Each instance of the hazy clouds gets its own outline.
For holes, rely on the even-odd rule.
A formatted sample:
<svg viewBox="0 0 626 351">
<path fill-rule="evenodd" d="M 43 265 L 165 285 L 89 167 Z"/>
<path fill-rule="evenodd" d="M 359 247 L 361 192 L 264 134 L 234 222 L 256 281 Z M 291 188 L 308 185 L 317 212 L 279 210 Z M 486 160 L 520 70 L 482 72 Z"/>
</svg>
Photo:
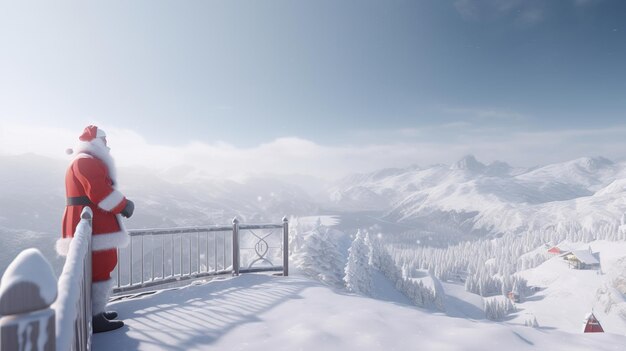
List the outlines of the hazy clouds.
<svg viewBox="0 0 626 351">
<path fill-rule="evenodd" d="M 473 154 L 479 159 L 486 162 L 497 160 L 508 162 L 515 166 L 530 166 L 567 160 L 584 156 L 603 156 L 618 160 L 625 156 L 626 142 L 622 137 L 626 132 L 626 125 L 592 129 L 566 129 L 554 131 L 507 131 L 503 129 L 474 127 L 461 123 L 441 125 L 423 129 L 379 131 L 388 141 L 395 132 L 397 136 L 396 142 L 326 145 L 297 137 L 285 137 L 272 140 L 250 147 L 237 147 L 231 144 L 217 141 L 212 143 L 193 141 L 180 145 L 167 145 L 146 140 L 141 134 L 131 130 L 101 125 L 108 135 L 108 141 L 119 166 L 140 166 L 158 170 L 164 170 L 179 166 L 193 166 L 209 175 L 228 178 L 235 178 L 251 174 L 275 174 L 279 175 L 302 174 L 331 179 L 357 172 L 365 172 L 387 167 L 404 167 L 414 164 L 425 166 L 436 163 L 452 163 L 464 155 Z M 65 149 L 73 146 L 82 128 L 72 129 L 28 126 L 2 123 L 0 127 L 0 154 L 20 154 L 29 152 L 61 159 L 71 159 L 65 153 Z M 435 135 L 444 133 L 455 137 L 437 143 Z M 429 135 L 428 141 L 419 141 L 422 135 Z M 377 131 L 369 131 L 374 141 Z"/>
</svg>

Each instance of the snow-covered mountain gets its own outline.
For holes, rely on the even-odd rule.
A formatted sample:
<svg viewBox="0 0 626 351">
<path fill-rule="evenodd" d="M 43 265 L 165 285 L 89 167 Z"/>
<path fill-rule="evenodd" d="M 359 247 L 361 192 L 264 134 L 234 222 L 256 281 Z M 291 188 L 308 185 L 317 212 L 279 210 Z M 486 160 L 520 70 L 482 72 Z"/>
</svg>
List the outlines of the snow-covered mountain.
<svg viewBox="0 0 626 351">
<path fill-rule="evenodd" d="M 598 225 L 602 223 L 618 223 L 626 209 L 626 205 L 619 200 L 624 194 L 622 179 L 626 178 L 626 164 L 613 162 L 601 157 L 580 159 L 530 169 L 514 168 L 503 162 L 481 163 L 472 156 L 467 156 L 450 166 L 440 164 L 425 168 L 411 167 L 404 169 L 394 169 L 353 176 L 339 182 L 327 190 L 326 198 L 331 207 L 356 210 L 370 209 L 384 212 L 384 219 L 418 225 L 427 223 L 431 227 L 436 224 L 476 234 L 516 232 L 573 222 L 588 226 Z"/>
<path fill-rule="evenodd" d="M 119 168 L 120 190 L 137 203 L 137 212 L 128 222 L 128 228 L 179 226 L 212 223 L 228 223 L 235 215 L 247 222 L 279 221 L 283 215 L 316 215 L 330 212 L 341 214 L 342 230 L 363 228 L 374 222 L 395 227 L 387 233 L 414 241 L 426 237 L 429 243 L 441 246 L 467 239 L 510 232 L 517 233 L 536 230 L 569 230 L 573 228 L 595 231 L 604 226 L 618 226 L 626 208 L 626 163 L 610 161 L 604 158 L 583 158 L 529 169 L 513 167 L 503 162 L 481 163 L 472 156 L 467 156 L 452 165 L 437 164 L 432 166 L 385 169 L 370 173 L 352 175 L 331 185 L 319 196 L 308 195 L 312 190 L 320 187 L 319 182 L 301 176 L 287 181 L 274 177 L 257 175 L 241 181 L 212 178 L 192 168 L 182 167 L 158 173 L 136 168 Z M 60 220 L 64 207 L 64 190 L 63 179 L 67 162 L 34 155 L 0 156 L 0 227 L 3 245 L 16 233 L 25 240 L 19 242 L 31 246 L 46 237 L 44 248 L 50 247 L 59 234 Z M 354 215 L 358 211 L 369 211 L 366 216 Z M 307 180 L 315 183 L 305 191 Z"/>
<path fill-rule="evenodd" d="M 336 210 L 345 213 L 368 210 L 384 213 L 383 220 L 411 224 L 427 224 L 431 231 L 460 231 L 480 234 L 534 229 L 571 221 L 580 222 L 618 221 L 626 210 L 619 200 L 624 191 L 626 164 L 613 162 L 604 158 L 584 158 L 530 169 L 516 168 L 502 162 L 483 164 L 470 155 L 451 165 L 439 164 L 424 168 L 415 166 L 381 170 L 366 174 L 356 174 L 336 182 L 318 197 L 311 197 L 303 184 L 298 185 L 269 176 L 250 177 L 244 181 L 233 181 L 208 177 L 189 167 L 173 169 L 160 173 L 134 168 L 119 168 L 120 189 L 137 202 L 139 211 L 129 222 L 129 227 L 146 227 L 228 222 L 235 216 L 251 221 L 275 220 L 283 215 L 314 215 L 327 210 Z M 34 155 L 0 156 L 0 227 L 41 231 L 51 231 L 56 229 L 64 207 L 64 190 L 63 179 L 67 162 Z M 310 188 L 320 188 L 318 182 Z"/>
</svg>

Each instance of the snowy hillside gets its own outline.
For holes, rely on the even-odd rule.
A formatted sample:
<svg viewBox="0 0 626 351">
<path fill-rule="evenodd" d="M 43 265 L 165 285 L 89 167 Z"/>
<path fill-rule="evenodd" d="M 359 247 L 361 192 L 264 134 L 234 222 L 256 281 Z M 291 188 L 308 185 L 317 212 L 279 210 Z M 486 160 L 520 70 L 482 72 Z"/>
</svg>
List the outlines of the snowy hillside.
<svg viewBox="0 0 626 351">
<path fill-rule="evenodd" d="M 612 333 L 592 334 L 570 333 L 546 329 L 459 318 L 455 318 L 390 301 L 383 301 L 341 292 L 302 277 L 276 277 L 261 275 L 244 275 L 239 277 L 168 291 L 160 291 L 155 294 L 118 302 L 111 305 L 126 321 L 126 326 L 119 330 L 94 336 L 93 350 L 304 350 L 408 350 L 412 349 L 480 351 L 487 350 L 621 350 L 626 342 L 626 337 Z"/>
<path fill-rule="evenodd" d="M 593 310 L 606 332 L 610 332 L 623 334 L 626 329 L 626 300 L 623 295 L 626 291 L 624 283 L 626 276 L 626 242 L 594 241 L 586 244 L 570 244 L 576 248 L 585 250 L 589 248 L 599 255 L 601 263 L 601 271 L 570 269 L 561 257 L 555 255 L 549 260 L 537 267 L 520 273 L 528 282 L 531 286 L 539 287 L 539 291 L 518 304 L 519 311 L 512 321 L 522 323 L 531 316 L 536 318 L 541 326 L 548 327 L 573 333 L 581 332 L 582 317 Z"/>
</svg>

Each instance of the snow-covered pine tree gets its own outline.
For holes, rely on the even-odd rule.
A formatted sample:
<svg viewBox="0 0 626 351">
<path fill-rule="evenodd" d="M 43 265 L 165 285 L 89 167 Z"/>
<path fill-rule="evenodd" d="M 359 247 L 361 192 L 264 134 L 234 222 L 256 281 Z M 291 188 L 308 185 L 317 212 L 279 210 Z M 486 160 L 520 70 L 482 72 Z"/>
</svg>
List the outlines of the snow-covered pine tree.
<svg viewBox="0 0 626 351">
<path fill-rule="evenodd" d="M 354 240 L 349 248 L 348 261 L 345 268 L 345 272 L 344 281 L 348 290 L 353 292 L 367 295 L 371 292 L 372 276 L 370 263 L 370 254 L 371 252 L 369 235 L 358 230 Z"/>
<path fill-rule="evenodd" d="M 292 217 L 289 221 L 289 252 L 291 256 L 300 250 L 304 243 L 304 237 L 303 239 L 304 230 L 299 222 L 298 218 Z"/>
<path fill-rule="evenodd" d="M 322 249 L 322 241 L 323 241 L 318 229 L 314 229 L 302 235 L 303 239 L 299 249 L 293 253 L 292 258 L 294 265 L 300 269 L 305 275 L 316 278 L 319 272 L 318 260 L 321 255 Z"/>
<path fill-rule="evenodd" d="M 536 317 L 533 317 L 531 320 L 530 318 L 525 320 L 524 325 L 528 327 L 537 328 L 539 327 Z"/>
<path fill-rule="evenodd" d="M 329 237 L 327 228 L 320 226 L 315 226 L 313 229 L 303 235 L 303 242 L 299 250 L 294 253 L 292 257 L 295 266 L 299 268 L 304 274 L 308 276 L 333 286 L 343 286 L 343 262 L 342 255 L 337 246 L 335 240 Z"/>
<path fill-rule="evenodd" d="M 434 289 L 433 294 L 433 303 L 438 310 L 443 311 L 445 310 L 445 292 L 441 283 L 432 271 L 429 271 L 429 275 L 432 280 Z"/>
<path fill-rule="evenodd" d="M 327 283 L 338 287 L 344 284 L 343 280 L 345 263 L 345 259 L 340 250 L 337 244 L 337 238 L 331 236 L 332 231 L 325 227 L 321 227 L 319 231 L 323 232 L 322 237 L 322 247 L 320 260 L 318 260 L 321 268 L 319 275 L 320 280 Z"/>
<path fill-rule="evenodd" d="M 488 319 L 497 321 L 502 319 L 511 313 L 515 312 L 515 308 L 509 299 L 495 298 L 493 299 L 489 299 L 485 301 L 485 312 Z"/>
<path fill-rule="evenodd" d="M 396 264 L 393 258 L 386 249 L 383 245 L 382 241 L 378 236 L 371 241 L 372 250 L 372 254 L 371 258 L 372 266 L 377 269 L 388 279 L 393 283 L 397 285 L 399 280 L 400 282 L 403 276 L 401 271 Z"/>
</svg>

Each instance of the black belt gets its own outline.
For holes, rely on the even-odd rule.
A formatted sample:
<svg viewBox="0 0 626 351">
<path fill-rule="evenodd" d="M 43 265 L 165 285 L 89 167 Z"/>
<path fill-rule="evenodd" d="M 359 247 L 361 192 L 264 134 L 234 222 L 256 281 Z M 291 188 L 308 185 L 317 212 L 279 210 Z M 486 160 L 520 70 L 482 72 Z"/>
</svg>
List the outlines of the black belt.
<svg viewBox="0 0 626 351">
<path fill-rule="evenodd" d="M 69 206 L 87 206 L 92 204 L 92 203 L 87 196 L 80 196 L 78 197 L 68 197 L 66 200 L 66 205 Z"/>
</svg>

